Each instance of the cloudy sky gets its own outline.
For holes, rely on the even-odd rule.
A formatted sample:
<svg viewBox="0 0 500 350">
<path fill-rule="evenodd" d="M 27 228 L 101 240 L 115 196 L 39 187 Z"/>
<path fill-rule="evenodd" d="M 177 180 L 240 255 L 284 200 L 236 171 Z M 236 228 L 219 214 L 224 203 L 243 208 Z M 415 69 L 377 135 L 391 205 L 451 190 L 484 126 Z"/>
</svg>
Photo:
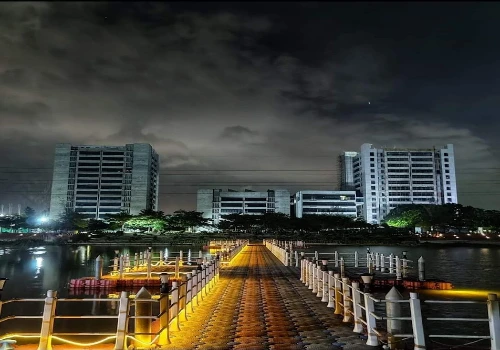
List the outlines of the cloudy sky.
<svg viewBox="0 0 500 350">
<path fill-rule="evenodd" d="M 149 141 L 161 156 L 161 209 L 168 212 L 181 208 L 195 209 L 195 193 L 198 188 L 239 188 L 336 189 L 338 174 L 337 154 L 347 150 L 358 150 L 363 142 L 378 146 L 429 147 L 453 143 L 456 148 L 459 200 L 463 204 L 500 210 L 500 157 L 498 135 L 499 130 L 500 74 L 498 37 L 500 4 L 496 3 L 295 3 L 94 3 L 14 3 L 2 2 L 0 8 L 0 205 L 30 205 L 38 209 L 47 208 L 55 142 L 117 145 Z"/>
</svg>

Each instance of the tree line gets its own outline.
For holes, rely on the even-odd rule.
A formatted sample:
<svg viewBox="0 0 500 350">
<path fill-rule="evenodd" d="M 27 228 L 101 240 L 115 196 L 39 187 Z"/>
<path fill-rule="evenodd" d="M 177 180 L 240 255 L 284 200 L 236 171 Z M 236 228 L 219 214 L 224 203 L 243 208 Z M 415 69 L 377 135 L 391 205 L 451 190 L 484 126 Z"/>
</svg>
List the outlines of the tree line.
<svg viewBox="0 0 500 350">
<path fill-rule="evenodd" d="M 446 232 L 451 231 L 470 230 L 474 231 L 481 227 L 489 230 L 496 231 L 500 231 L 500 211 L 480 209 L 469 206 L 465 206 L 458 204 L 432 205 L 414 205 L 401 205 L 390 211 L 384 222 L 393 227 L 408 228 L 421 227 L 426 230 Z"/>
</svg>

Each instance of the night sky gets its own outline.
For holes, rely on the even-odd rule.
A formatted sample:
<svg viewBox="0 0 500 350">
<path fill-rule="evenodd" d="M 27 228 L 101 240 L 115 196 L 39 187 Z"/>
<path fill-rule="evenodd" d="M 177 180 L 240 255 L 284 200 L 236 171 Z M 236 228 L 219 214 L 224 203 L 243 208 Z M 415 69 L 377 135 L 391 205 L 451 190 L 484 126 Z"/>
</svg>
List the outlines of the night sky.
<svg viewBox="0 0 500 350">
<path fill-rule="evenodd" d="M 119 145 L 147 141 L 159 152 L 161 161 L 160 209 L 169 212 L 180 208 L 194 210 L 197 188 L 247 188 L 251 189 L 286 188 L 293 192 L 302 189 L 336 189 L 338 176 L 337 155 L 344 151 L 358 151 L 363 142 L 389 147 L 431 147 L 454 143 L 456 152 L 459 203 L 491 209 L 500 209 L 499 105 L 500 101 L 500 48 L 498 44 L 500 3 L 433 2 L 411 3 L 287 3 L 144 3 L 42 3 L 0 3 L 0 204 L 48 209 L 53 156 L 55 143 Z"/>
</svg>

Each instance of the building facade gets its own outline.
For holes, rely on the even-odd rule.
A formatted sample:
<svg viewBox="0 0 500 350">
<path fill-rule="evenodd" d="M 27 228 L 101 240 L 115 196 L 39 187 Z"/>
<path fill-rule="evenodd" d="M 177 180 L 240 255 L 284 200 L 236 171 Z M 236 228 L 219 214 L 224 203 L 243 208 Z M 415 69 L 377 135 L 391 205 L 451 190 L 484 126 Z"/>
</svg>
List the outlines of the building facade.
<svg viewBox="0 0 500 350">
<path fill-rule="evenodd" d="M 259 192 L 247 190 L 243 191 L 238 191 L 230 190 L 224 191 L 220 189 L 200 189 L 197 193 L 197 211 L 203 213 L 203 217 L 210 220 L 215 224 L 219 223 L 221 218 L 225 215 L 234 214 L 238 214 L 261 215 L 265 213 L 282 213 L 290 216 L 290 192 L 287 190 L 282 190 L 278 189 Z"/>
<path fill-rule="evenodd" d="M 70 144 L 56 144 L 50 207 L 50 217 L 54 220 L 68 210 L 78 212 L 87 218 L 101 219 L 108 214 L 115 214 L 124 211 L 134 215 L 145 209 L 158 210 L 159 174 L 159 157 L 150 144 L 128 144 L 124 146 L 74 146 Z"/>
<path fill-rule="evenodd" d="M 363 218 L 369 223 L 380 223 L 390 211 L 399 205 L 408 204 L 436 204 L 457 203 L 457 196 L 454 151 L 453 145 L 449 144 L 439 149 L 434 148 L 422 149 L 376 148 L 369 144 L 362 144 L 360 152 L 346 152 L 340 157 L 342 173 L 341 181 L 345 178 L 344 184 L 349 187 L 351 180 L 351 173 L 355 190 L 359 191 L 364 200 L 362 207 Z"/>
<path fill-rule="evenodd" d="M 357 218 L 356 191 L 321 191 L 309 190 L 307 191 L 300 191 L 295 194 L 294 201 L 295 217 L 301 218 L 305 215 L 338 215 L 347 216 L 353 218 Z"/>
</svg>

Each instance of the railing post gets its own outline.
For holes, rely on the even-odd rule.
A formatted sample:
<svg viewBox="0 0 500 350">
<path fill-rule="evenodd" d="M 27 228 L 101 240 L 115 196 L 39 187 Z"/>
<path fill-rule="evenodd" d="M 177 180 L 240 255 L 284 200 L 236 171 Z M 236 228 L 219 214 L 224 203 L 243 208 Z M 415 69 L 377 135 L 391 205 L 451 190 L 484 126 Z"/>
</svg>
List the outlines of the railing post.
<svg viewBox="0 0 500 350">
<path fill-rule="evenodd" d="M 299 267 L 299 258 L 298 251 L 294 251 L 295 267 Z"/>
<path fill-rule="evenodd" d="M 304 283 L 304 259 L 301 259 L 300 262 L 300 281 Z"/>
<path fill-rule="evenodd" d="M 149 279 L 151 278 L 152 266 L 152 253 L 148 253 L 147 256 L 147 279 Z"/>
<path fill-rule="evenodd" d="M 102 278 L 103 268 L 103 259 L 100 255 L 96 258 L 95 265 L 95 278 L 96 280 L 100 280 Z"/>
<path fill-rule="evenodd" d="M 425 281 L 425 261 L 423 257 L 421 256 L 418 260 L 418 275 L 419 281 Z"/>
<path fill-rule="evenodd" d="M 334 284 L 333 271 L 328 271 L 328 301 L 327 308 L 332 308 L 335 306 L 334 301 L 335 294 Z"/>
<path fill-rule="evenodd" d="M 412 323 L 413 334 L 414 338 L 414 349 L 416 350 L 425 349 L 425 338 L 423 328 L 423 322 L 422 318 L 420 301 L 417 293 L 410 293 L 410 300 L 409 298 Z"/>
<path fill-rule="evenodd" d="M 169 293 L 162 293 L 159 300 L 160 322 L 160 332 L 158 340 L 158 346 L 164 346 L 170 344 L 169 331 Z"/>
<path fill-rule="evenodd" d="M 497 294 L 490 293 L 488 296 L 487 306 L 488 312 L 489 326 L 491 341 L 491 350 L 500 350 L 500 312 L 499 301 L 497 298 Z"/>
<path fill-rule="evenodd" d="M 383 253 L 381 253 L 380 256 L 380 270 L 383 274 L 385 271 L 385 257 Z"/>
<path fill-rule="evenodd" d="M 334 274 L 335 302 L 335 309 L 334 314 L 338 314 L 340 315 L 342 314 L 341 301 L 341 284 L 340 275 L 338 274 Z"/>
<path fill-rule="evenodd" d="M 371 314 L 375 312 L 374 302 L 371 298 L 371 294 L 365 293 L 364 297 L 365 311 L 366 322 L 367 330 L 367 340 L 366 345 L 373 346 L 378 346 L 379 344 L 377 334 L 373 331 L 376 327 L 376 318 Z"/>
<path fill-rule="evenodd" d="M 329 275 L 327 271 L 322 271 L 322 297 L 321 301 L 324 302 L 328 302 L 328 283 Z"/>
<path fill-rule="evenodd" d="M 119 278 L 121 279 L 123 278 L 124 268 L 124 256 L 122 255 L 120 255 L 119 260 Z"/>
<path fill-rule="evenodd" d="M 159 266 L 163 266 L 164 264 L 164 254 L 163 250 L 160 249 L 159 254 Z"/>
<path fill-rule="evenodd" d="M 340 274 L 341 278 L 344 278 L 345 276 L 345 264 L 344 259 L 345 258 L 341 257 L 340 262 Z"/>
<path fill-rule="evenodd" d="M 186 273 L 187 280 L 187 284 L 186 303 L 186 319 L 187 317 L 187 304 L 189 303 L 191 307 L 191 312 L 194 312 L 193 303 L 192 304 L 193 294 L 193 274 L 191 273 Z"/>
<path fill-rule="evenodd" d="M 192 285 L 191 299 L 192 311 L 194 311 L 194 301 L 196 298 L 198 291 L 197 286 L 198 288 L 198 273 L 196 270 L 192 270 L 191 275 L 192 273 L 192 282 L 191 287 Z"/>
<path fill-rule="evenodd" d="M 178 330 L 180 330 L 179 311 L 179 289 L 177 280 L 172 282 L 171 298 L 170 303 L 171 301 L 170 313 L 171 311 L 170 319 L 172 319 L 176 318 L 178 322 L 176 322 Z"/>
<path fill-rule="evenodd" d="M 135 318 L 135 324 L 134 333 L 151 333 L 152 311 L 151 295 L 149 291 L 143 286 L 136 295 L 135 300 L 135 317 L 141 317 L 139 318 Z M 144 347 L 151 342 L 151 334 L 136 334 L 135 337 L 137 340 L 136 345 L 139 347 Z M 146 316 L 150 318 L 141 318 Z"/>
<path fill-rule="evenodd" d="M 401 268 L 401 260 L 398 255 L 397 257 L 396 255 L 395 259 L 396 267 L 396 280 L 400 280 L 402 279 Z"/>
<path fill-rule="evenodd" d="M 320 266 L 317 266 L 317 273 L 316 271 L 317 277 L 317 285 L 316 290 L 317 292 L 316 297 L 322 297 L 323 293 L 322 289 L 323 283 L 323 277 L 324 271 L 321 270 Z"/>
<path fill-rule="evenodd" d="M 129 315 L 130 305 L 129 292 L 122 291 L 120 296 L 119 303 L 119 309 L 117 325 L 117 330 L 115 344 L 115 350 L 125 350 L 127 347 L 127 331 Z"/>
<path fill-rule="evenodd" d="M 357 251 L 355 251 L 354 254 L 354 267 L 357 268 L 359 267 L 359 256 Z"/>
<path fill-rule="evenodd" d="M 389 273 L 394 273 L 394 255 L 391 253 L 389 256 Z"/>
<path fill-rule="evenodd" d="M 139 265 L 139 255 L 140 254 L 136 253 L 134 255 L 134 268 L 137 269 Z"/>
<path fill-rule="evenodd" d="M 345 278 L 342 278 L 343 293 L 344 315 L 343 322 L 349 322 L 352 320 L 352 316 L 350 312 L 352 304 L 350 298 L 351 300 L 351 295 L 349 283 L 349 279 L 344 277 Z"/>
<path fill-rule="evenodd" d="M 380 270 L 380 265 L 379 261 L 380 263 L 379 257 L 380 259 L 380 255 L 377 251 L 375 254 L 375 270 L 378 271 Z"/>
<path fill-rule="evenodd" d="M 57 299 L 57 291 L 49 290 L 47 292 L 47 297 L 45 298 L 45 302 L 43 311 L 40 338 L 38 350 L 51 350 L 52 346 L 51 339 L 53 331 L 54 319 L 56 307 Z"/>
<path fill-rule="evenodd" d="M 363 325 L 361 321 L 360 320 L 362 317 L 361 298 L 361 294 L 359 288 L 359 282 L 353 282 L 351 283 L 352 289 L 352 298 L 354 318 L 354 325 L 353 332 L 358 333 L 362 333 L 363 329 Z"/>
<path fill-rule="evenodd" d="M 385 296 L 386 302 L 387 327 L 388 339 L 388 344 L 391 349 L 396 349 L 397 340 L 394 336 L 394 334 L 399 334 L 402 330 L 402 321 L 400 320 L 390 319 L 396 317 L 402 317 L 401 304 L 397 302 L 403 299 L 403 297 L 399 291 L 393 286 L 390 291 Z"/>
<path fill-rule="evenodd" d="M 318 269 L 317 264 L 313 264 L 313 273 L 312 286 L 309 287 L 309 289 L 312 289 L 312 293 L 317 293 L 318 277 Z"/>
<path fill-rule="evenodd" d="M 336 250 L 334 253 L 334 261 L 335 267 L 338 267 L 339 266 L 339 262 L 338 253 Z"/>
</svg>

